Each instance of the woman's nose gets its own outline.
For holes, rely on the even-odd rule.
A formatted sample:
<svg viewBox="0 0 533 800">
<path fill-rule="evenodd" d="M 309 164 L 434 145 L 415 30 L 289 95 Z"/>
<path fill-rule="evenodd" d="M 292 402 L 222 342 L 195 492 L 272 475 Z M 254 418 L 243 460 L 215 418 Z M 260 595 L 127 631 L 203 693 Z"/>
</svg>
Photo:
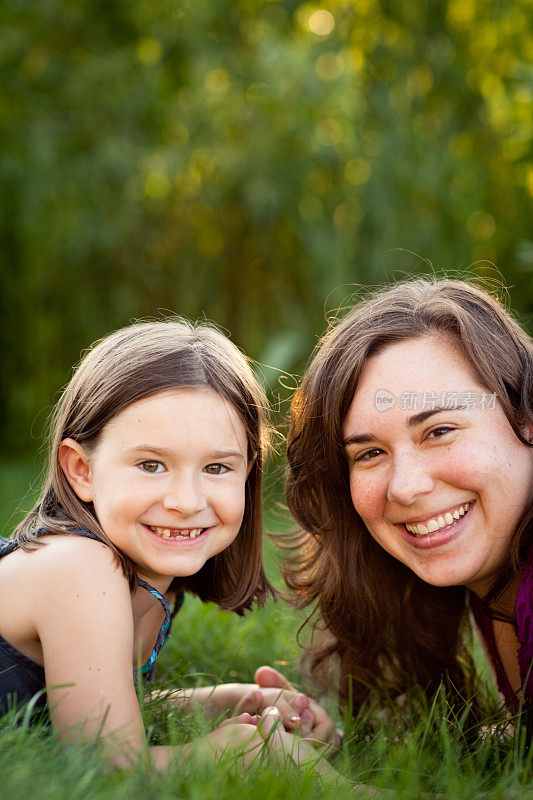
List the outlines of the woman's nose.
<svg viewBox="0 0 533 800">
<path fill-rule="evenodd" d="M 190 475 L 175 476 L 164 495 L 162 503 L 165 509 L 173 511 L 177 511 L 184 516 L 193 514 L 205 508 L 207 504 L 205 495 L 202 490 L 201 481 Z"/>
<path fill-rule="evenodd" d="M 387 489 L 387 501 L 407 506 L 412 505 L 419 495 L 431 492 L 434 487 L 434 481 L 422 458 L 415 454 L 403 453 L 395 457 Z"/>
</svg>

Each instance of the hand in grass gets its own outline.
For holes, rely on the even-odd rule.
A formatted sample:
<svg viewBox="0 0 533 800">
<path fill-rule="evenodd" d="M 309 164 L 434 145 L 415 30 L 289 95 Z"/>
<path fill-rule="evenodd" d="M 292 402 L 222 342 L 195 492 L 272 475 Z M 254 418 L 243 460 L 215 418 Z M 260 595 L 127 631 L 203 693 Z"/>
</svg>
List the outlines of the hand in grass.
<svg viewBox="0 0 533 800">
<path fill-rule="evenodd" d="M 282 767 L 286 759 L 296 747 L 296 737 L 284 731 L 279 710 L 272 707 L 267 709 L 259 716 L 245 712 L 223 722 L 202 740 L 203 745 L 207 745 L 215 760 L 219 760 L 229 753 L 238 754 L 242 767 L 247 767 L 259 758 L 266 758 L 277 767 Z"/>
<path fill-rule="evenodd" d="M 178 706 L 190 703 L 198 704 L 209 719 L 215 719 L 228 712 L 232 718 L 245 713 L 253 716 L 260 715 L 269 707 L 275 706 L 279 711 L 284 730 L 297 732 L 303 737 L 308 737 L 314 741 L 316 747 L 325 744 L 336 746 L 341 743 L 333 722 L 327 713 L 313 700 L 306 695 L 297 691 L 283 675 L 270 667 L 260 667 L 255 674 L 256 683 L 243 684 L 235 683 L 176 690 L 167 693 L 168 702 Z"/>
<path fill-rule="evenodd" d="M 168 703 L 178 706 L 193 703 L 201 707 L 204 714 L 213 720 L 229 712 L 232 718 L 246 713 L 252 716 L 261 715 L 269 706 L 274 706 L 279 710 L 284 727 L 288 730 L 297 730 L 304 736 L 311 733 L 315 716 L 309 713 L 310 698 L 292 688 L 288 689 L 281 686 L 261 687 L 254 683 L 230 683 L 213 686 L 206 686 L 193 689 L 182 689 L 164 693 Z M 152 693 L 151 698 L 155 697 L 157 693 Z"/>
<path fill-rule="evenodd" d="M 309 708 L 309 699 L 305 694 L 298 692 L 292 688 L 288 689 L 281 687 L 261 687 L 255 684 L 243 684 L 240 688 L 242 694 L 235 707 L 237 713 L 247 712 L 252 715 L 262 715 L 269 707 L 275 707 L 279 714 L 279 720 L 286 731 L 298 731 L 303 737 L 308 735 L 312 732 L 311 715 Z"/>
<path fill-rule="evenodd" d="M 283 768 L 290 762 L 303 767 L 310 767 L 328 783 L 338 785 L 348 783 L 325 759 L 317 756 L 317 752 L 308 740 L 295 736 L 284 730 L 279 712 L 276 708 L 272 707 L 266 709 L 257 722 L 258 727 L 268 749 L 269 760 L 276 768 Z"/>
<path fill-rule="evenodd" d="M 244 768 L 260 758 L 266 758 L 275 767 L 281 769 L 291 762 L 298 765 L 312 765 L 321 776 L 337 779 L 339 774 L 324 759 L 317 757 L 316 751 L 307 741 L 288 732 L 284 729 L 280 712 L 276 707 L 267 707 L 260 716 L 243 713 L 236 717 L 225 721 L 204 739 L 217 761 L 227 752 L 238 752 Z"/>
<path fill-rule="evenodd" d="M 319 747 L 323 744 L 327 744 L 333 747 L 339 747 L 341 743 L 341 735 L 336 729 L 333 720 L 319 704 L 311 698 L 307 698 L 307 703 L 300 711 L 301 722 L 300 731 L 303 736 L 309 738 L 315 746 Z M 262 666 L 257 669 L 254 676 L 257 685 L 261 687 L 261 691 L 265 693 L 273 688 L 283 689 L 295 693 L 294 687 L 283 674 L 269 666 Z"/>
<path fill-rule="evenodd" d="M 247 713 L 243 713 L 223 722 L 202 740 L 202 744 L 207 746 L 216 761 L 220 760 L 225 754 L 235 752 L 239 753 L 242 766 L 247 767 L 260 755 L 264 747 L 264 740 L 257 727 L 257 717 Z"/>
</svg>

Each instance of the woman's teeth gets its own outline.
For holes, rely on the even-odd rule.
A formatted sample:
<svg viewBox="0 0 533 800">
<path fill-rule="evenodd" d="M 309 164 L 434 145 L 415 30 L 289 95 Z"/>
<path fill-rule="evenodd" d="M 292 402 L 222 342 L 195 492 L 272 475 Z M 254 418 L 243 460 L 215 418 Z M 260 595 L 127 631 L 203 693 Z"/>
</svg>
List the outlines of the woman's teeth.
<svg viewBox="0 0 533 800">
<path fill-rule="evenodd" d="M 161 537 L 167 539 L 177 540 L 188 539 L 194 539 L 204 532 L 205 528 L 189 529 L 172 529 L 153 526 L 148 526 L 152 532 Z"/>
<path fill-rule="evenodd" d="M 471 504 L 467 503 L 453 510 L 437 517 L 428 519 L 425 523 L 409 524 L 405 524 L 406 529 L 412 534 L 419 537 L 436 532 L 451 525 L 465 515 L 469 509 Z"/>
</svg>

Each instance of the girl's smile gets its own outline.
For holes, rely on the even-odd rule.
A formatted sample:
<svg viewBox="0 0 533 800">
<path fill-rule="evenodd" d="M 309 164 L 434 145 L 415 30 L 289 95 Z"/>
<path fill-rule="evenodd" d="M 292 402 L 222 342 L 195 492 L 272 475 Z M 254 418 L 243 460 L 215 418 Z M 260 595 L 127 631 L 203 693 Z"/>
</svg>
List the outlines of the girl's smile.
<svg viewBox="0 0 533 800">
<path fill-rule="evenodd" d="M 177 541 L 196 540 L 197 537 L 200 536 L 208 530 L 208 527 L 186 528 L 179 528 L 157 527 L 153 525 L 147 525 L 148 529 L 153 533 L 162 538 L 168 541 Z"/>
<path fill-rule="evenodd" d="M 100 525 L 114 545 L 132 560 L 139 575 L 157 588 L 166 590 L 172 577 L 192 575 L 199 571 L 207 560 L 230 545 L 238 534 L 243 519 L 246 481 L 249 469 L 247 453 L 248 443 L 243 423 L 235 409 L 215 391 L 202 388 L 180 388 L 155 394 L 132 404 L 116 415 L 105 427 L 94 451 L 87 453 L 74 440 L 66 440 L 62 446 L 62 464 L 78 495 L 86 502 L 92 502 Z"/>
<path fill-rule="evenodd" d="M 486 390 L 478 384 L 456 341 L 429 335 L 391 345 L 366 362 L 343 426 L 343 435 L 350 476 L 351 495 L 355 509 L 376 541 L 387 551 L 427 582 L 438 586 L 465 585 L 481 594 L 487 591 L 506 559 L 511 539 L 526 505 L 533 476 L 533 452 L 517 438 L 499 404 L 490 407 L 467 403 L 448 410 L 434 401 L 429 408 L 402 408 L 402 402 L 381 411 L 374 400 L 383 389 L 396 395 L 438 398 L 454 394 L 473 397 Z"/>
</svg>

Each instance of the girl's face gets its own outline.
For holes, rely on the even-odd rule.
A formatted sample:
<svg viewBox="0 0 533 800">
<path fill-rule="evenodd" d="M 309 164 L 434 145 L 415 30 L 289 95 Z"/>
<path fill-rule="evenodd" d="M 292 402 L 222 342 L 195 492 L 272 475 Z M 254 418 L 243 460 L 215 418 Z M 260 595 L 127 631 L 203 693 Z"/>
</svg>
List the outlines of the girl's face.
<svg viewBox="0 0 533 800">
<path fill-rule="evenodd" d="M 230 545 L 238 534 L 243 518 L 245 503 L 245 485 L 250 466 L 247 455 L 247 436 L 241 418 L 232 405 L 213 390 L 184 388 L 161 392 L 132 404 L 118 414 L 106 425 L 96 448 L 89 456 L 72 440 L 64 440 L 60 454 L 61 465 L 79 497 L 86 502 L 92 501 L 99 522 L 108 537 L 136 566 L 139 575 L 164 591 L 174 576 L 188 576 L 198 572 L 207 560 Z"/>
<path fill-rule="evenodd" d="M 456 341 L 431 335 L 394 344 L 366 362 L 342 429 L 349 470 L 353 505 L 376 542 L 428 583 L 438 586 L 465 585 L 480 595 L 487 591 L 506 559 L 514 531 L 528 501 L 533 474 L 533 450 L 519 441 L 495 398 L 476 381 Z"/>
</svg>

